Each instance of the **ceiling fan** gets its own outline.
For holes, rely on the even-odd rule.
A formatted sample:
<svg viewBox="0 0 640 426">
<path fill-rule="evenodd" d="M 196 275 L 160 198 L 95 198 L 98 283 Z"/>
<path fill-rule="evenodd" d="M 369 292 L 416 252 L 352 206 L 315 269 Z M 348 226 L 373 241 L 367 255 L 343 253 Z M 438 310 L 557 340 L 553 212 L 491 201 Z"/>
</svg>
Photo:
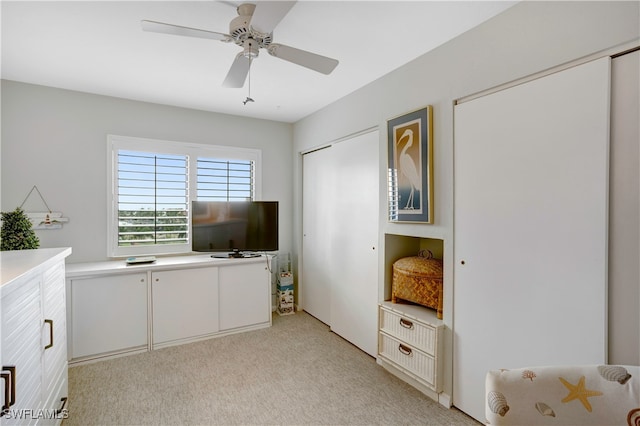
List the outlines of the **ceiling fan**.
<svg viewBox="0 0 640 426">
<path fill-rule="evenodd" d="M 237 7 L 238 16 L 230 21 L 228 34 L 147 20 L 141 21 L 142 29 L 145 31 L 218 40 L 224 42 L 233 42 L 244 49 L 236 57 L 223 83 L 223 87 L 236 88 L 243 87 L 251 65 L 251 61 L 258 56 L 259 49 L 264 48 L 270 55 L 324 74 L 330 74 L 338 64 L 338 60 L 285 45 L 273 43 L 273 30 L 294 5 L 296 1 L 261 1 L 256 4 L 244 3 Z"/>
</svg>

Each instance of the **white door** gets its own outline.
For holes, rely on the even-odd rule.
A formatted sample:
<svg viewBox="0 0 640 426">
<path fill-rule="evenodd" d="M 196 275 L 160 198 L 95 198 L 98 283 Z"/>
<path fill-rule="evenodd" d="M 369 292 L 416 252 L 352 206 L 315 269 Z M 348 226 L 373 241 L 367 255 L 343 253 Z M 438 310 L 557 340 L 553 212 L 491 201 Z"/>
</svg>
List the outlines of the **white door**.
<svg viewBox="0 0 640 426">
<path fill-rule="evenodd" d="M 326 148 L 303 155 L 303 241 L 302 245 L 303 259 L 301 271 L 301 302 L 304 310 L 326 324 L 330 324 L 330 293 L 332 260 L 330 241 L 326 236 L 332 220 L 333 180 L 333 162 L 331 156 L 332 148 Z"/>
<path fill-rule="evenodd" d="M 611 140 L 609 243 L 609 361 L 613 364 L 640 365 L 640 269 L 638 265 L 640 257 L 640 127 L 639 123 L 640 111 L 640 51 L 635 51 L 612 59 Z"/>
<path fill-rule="evenodd" d="M 379 132 L 371 132 L 332 145 L 331 147 L 305 154 L 303 158 L 303 226 L 302 301 L 304 310 L 329 325 L 332 330 L 374 357 L 376 352 L 378 286 L 379 190 Z"/>
<path fill-rule="evenodd" d="M 335 216 L 331 230 L 332 279 L 330 325 L 333 331 L 373 356 L 377 354 L 378 257 L 379 179 L 379 134 L 377 131 L 358 136 L 333 146 L 336 186 L 332 204 Z"/>
<path fill-rule="evenodd" d="M 484 385 L 486 372 L 491 369 L 560 364 L 601 363 L 606 361 L 607 188 L 609 93 L 609 58 L 604 58 L 460 104 L 455 107 L 455 167 L 454 372 L 453 404 L 481 422 L 485 419 Z"/>
</svg>

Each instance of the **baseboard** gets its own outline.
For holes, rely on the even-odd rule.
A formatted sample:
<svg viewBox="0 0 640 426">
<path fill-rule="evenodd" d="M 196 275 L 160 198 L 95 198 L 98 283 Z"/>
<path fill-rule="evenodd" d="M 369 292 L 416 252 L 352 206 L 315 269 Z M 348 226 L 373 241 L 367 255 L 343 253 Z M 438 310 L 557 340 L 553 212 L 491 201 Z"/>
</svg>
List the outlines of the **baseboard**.
<svg viewBox="0 0 640 426">
<path fill-rule="evenodd" d="M 443 392 L 439 394 L 438 395 L 438 402 L 442 405 L 447 408 L 451 408 L 452 406 L 451 397 L 450 395 Z"/>
<path fill-rule="evenodd" d="M 160 343 L 153 343 L 150 348 L 147 345 L 93 355 L 72 359 L 68 361 L 69 367 L 91 363 L 105 360 L 157 350 L 164 348 L 202 341 L 229 335 L 271 327 L 273 318 L 269 317 L 269 321 L 261 323 L 230 329 L 209 334 L 186 338 Z"/>
<path fill-rule="evenodd" d="M 68 365 L 71 369 L 71 367 L 93 363 L 109 359 L 113 359 L 126 356 L 148 352 L 148 348 L 147 345 L 121 350 L 98 354 L 99 355 L 91 355 L 83 357 L 75 358 L 68 361 Z"/>
</svg>

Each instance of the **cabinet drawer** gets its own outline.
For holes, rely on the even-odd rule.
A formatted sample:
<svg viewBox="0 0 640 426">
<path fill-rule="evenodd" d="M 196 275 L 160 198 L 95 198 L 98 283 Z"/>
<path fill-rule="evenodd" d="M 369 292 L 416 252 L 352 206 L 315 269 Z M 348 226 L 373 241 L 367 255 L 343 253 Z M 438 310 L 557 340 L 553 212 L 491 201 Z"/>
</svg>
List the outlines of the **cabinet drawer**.
<svg viewBox="0 0 640 426">
<path fill-rule="evenodd" d="M 424 381 L 431 387 L 435 389 L 435 361 L 434 357 L 427 354 L 408 344 L 396 339 L 393 337 L 381 332 L 379 335 L 379 354 L 383 357 L 414 374 Z"/>
<path fill-rule="evenodd" d="M 393 312 L 381 307 L 380 310 L 380 330 L 412 346 L 425 352 L 430 355 L 435 355 L 436 339 L 436 331 L 434 327 L 417 321 L 413 319 L 406 318 L 397 313 Z"/>
</svg>

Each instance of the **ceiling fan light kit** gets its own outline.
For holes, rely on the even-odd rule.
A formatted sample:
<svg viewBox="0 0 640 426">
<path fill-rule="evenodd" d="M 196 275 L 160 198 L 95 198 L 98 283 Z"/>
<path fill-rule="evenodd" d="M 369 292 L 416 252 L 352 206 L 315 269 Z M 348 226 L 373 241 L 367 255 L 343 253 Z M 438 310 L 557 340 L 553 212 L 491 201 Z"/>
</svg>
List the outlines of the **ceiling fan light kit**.
<svg viewBox="0 0 640 426">
<path fill-rule="evenodd" d="M 236 88 L 243 87 L 248 76 L 252 60 L 258 57 L 260 48 L 264 48 L 272 56 L 307 68 L 328 75 L 335 69 L 339 62 L 335 59 L 285 45 L 272 43 L 273 39 L 273 30 L 295 4 L 295 1 L 262 1 L 256 4 L 244 3 L 237 7 L 238 16 L 232 19 L 229 26 L 229 34 L 221 33 L 147 20 L 141 22 L 142 29 L 145 31 L 184 36 L 212 39 L 224 42 L 233 42 L 244 49 L 235 58 L 226 77 L 223 82 L 223 87 Z M 248 97 L 249 101 L 254 102 Z"/>
</svg>

